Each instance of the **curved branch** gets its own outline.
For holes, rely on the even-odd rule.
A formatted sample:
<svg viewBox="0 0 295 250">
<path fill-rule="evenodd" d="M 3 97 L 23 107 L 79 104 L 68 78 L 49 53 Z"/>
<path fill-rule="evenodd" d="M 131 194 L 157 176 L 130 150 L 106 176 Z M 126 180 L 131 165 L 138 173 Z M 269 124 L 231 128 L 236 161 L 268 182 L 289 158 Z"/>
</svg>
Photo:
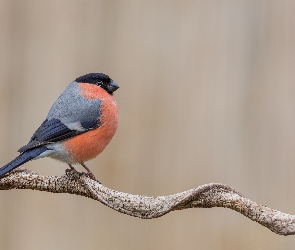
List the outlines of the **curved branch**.
<svg viewBox="0 0 295 250">
<path fill-rule="evenodd" d="M 28 189 L 58 193 L 69 193 L 84 196 L 99 201 L 105 205 L 119 212 L 144 219 L 150 219 L 160 217 L 172 211 L 190 208 L 203 208 L 220 207 L 229 208 L 236 211 L 266 227 L 275 233 L 282 235 L 290 235 L 295 234 L 295 215 L 290 215 L 264 206 L 250 200 L 240 193 L 232 188 L 223 184 L 215 183 L 207 184 L 179 193 L 167 196 L 150 197 L 139 195 L 134 195 L 112 190 L 93 180 L 85 173 L 79 173 L 74 170 L 67 170 L 64 176 L 41 176 L 30 170 L 19 168 L 0 179 L 0 190 L 21 189 Z"/>
</svg>

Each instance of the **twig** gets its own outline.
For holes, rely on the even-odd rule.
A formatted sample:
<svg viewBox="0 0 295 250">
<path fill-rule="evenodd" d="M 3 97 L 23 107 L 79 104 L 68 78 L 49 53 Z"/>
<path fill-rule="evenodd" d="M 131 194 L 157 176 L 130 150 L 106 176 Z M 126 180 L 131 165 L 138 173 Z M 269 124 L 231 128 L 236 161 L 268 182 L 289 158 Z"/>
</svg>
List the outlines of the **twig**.
<svg viewBox="0 0 295 250">
<path fill-rule="evenodd" d="M 96 200 L 117 211 L 132 216 L 147 219 L 158 218 L 172 211 L 190 208 L 203 208 L 220 207 L 229 208 L 236 211 L 268 228 L 276 234 L 285 235 L 290 235 L 295 234 L 295 216 L 280 212 L 259 204 L 250 200 L 240 193 L 232 188 L 223 184 L 215 183 L 206 184 L 183 192 L 167 196 L 150 197 L 146 196 L 129 194 L 109 189 L 98 182 L 90 179 L 88 175 L 84 173 L 79 173 L 72 169 L 66 171 L 65 175 L 61 176 L 42 176 L 30 170 L 18 168 L 0 179 L 0 190 L 21 189 L 28 189 L 58 193 L 69 193 L 84 196 Z"/>
</svg>

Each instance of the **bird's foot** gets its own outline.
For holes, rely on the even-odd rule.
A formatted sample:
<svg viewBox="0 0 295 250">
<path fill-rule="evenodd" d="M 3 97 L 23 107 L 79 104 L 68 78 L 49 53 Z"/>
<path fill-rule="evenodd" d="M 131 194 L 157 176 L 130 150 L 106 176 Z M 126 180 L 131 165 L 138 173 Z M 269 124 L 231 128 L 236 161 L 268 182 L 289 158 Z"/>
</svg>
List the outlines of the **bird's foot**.
<svg viewBox="0 0 295 250">
<path fill-rule="evenodd" d="M 70 168 L 71 169 L 67 168 L 65 171 L 66 175 L 71 179 L 74 180 L 78 180 L 80 178 L 81 174 L 82 173 L 80 173 L 73 168 L 74 169 Z"/>
<path fill-rule="evenodd" d="M 101 185 L 102 183 L 98 180 L 97 180 L 91 170 L 82 162 L 83 163 L 79 163 L 87 170 L 88 175 L 91 179 L 100 183 Z"/>
<path fill-rule="evenodd" d="M 70 168 L 71 169 L 77 171 L 71 164 L 68 164 Z"/>
</svg>

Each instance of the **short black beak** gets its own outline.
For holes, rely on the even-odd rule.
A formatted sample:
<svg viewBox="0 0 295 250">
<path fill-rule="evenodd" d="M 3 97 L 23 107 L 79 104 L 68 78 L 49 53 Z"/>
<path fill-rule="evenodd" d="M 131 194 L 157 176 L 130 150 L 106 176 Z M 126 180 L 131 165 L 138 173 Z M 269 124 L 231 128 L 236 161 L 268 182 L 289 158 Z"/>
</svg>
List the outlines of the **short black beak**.
<svg viewBox="0 0 295 250">
<path fill-rule="evenodd" d="M 110 93 L 112 93 L 118 89 L 119 87 L 119 86 L 116 82 L 112 81 L 107 87 L 107 91 Z"/>
</svg>

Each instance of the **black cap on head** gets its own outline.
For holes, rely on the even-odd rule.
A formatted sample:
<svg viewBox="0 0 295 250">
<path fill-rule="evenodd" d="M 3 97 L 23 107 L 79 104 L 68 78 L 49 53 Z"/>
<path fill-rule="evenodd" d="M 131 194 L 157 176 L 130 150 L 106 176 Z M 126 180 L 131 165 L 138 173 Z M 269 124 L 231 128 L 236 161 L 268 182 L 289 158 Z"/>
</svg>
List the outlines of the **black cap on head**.
<svg viewBox="0 0 295 250">
<path fill-rule="evenodd" d="M 109 76 L 102 73 L 90 73 L 76 78 L 75 82 L 85 83 L 94 84 L 101 87 L 106 90 L 109 94 L 113 94 L 113 92 L 117 90 L 119 87 Z"/>
</svg>

